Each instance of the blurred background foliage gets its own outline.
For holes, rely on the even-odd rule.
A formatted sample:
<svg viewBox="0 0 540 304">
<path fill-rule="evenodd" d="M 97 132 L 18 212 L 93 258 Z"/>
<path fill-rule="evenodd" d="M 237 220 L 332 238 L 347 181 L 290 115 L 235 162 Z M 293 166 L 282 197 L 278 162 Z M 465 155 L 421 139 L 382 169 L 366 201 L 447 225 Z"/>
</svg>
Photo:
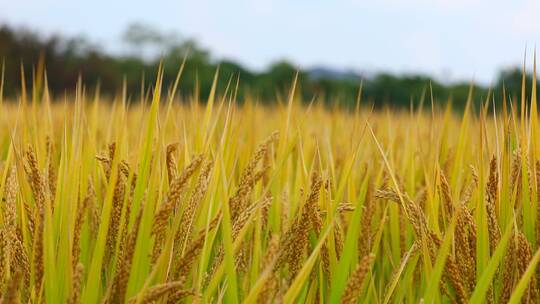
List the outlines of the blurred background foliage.
<svg viewBox="0 0 540 304">
<path fill-rule="evenodd" d="M 292 63 L 285 61 L 274 62 L 263 71 L 253 71 L 232 60 L 214 58 L 193 39 L 185 39 L 174 33 L 165 34 L 145 24 L 135 23 L 128 27 L 122 37 L 128 51 L 118 54 L 111 54 L 84 38 L 68 38 L 57 35 L 44 37 L 31 30 L 0 25 L 0 58 L 3 62 L 4 76 L 4 96 L 15 97 L 21 89 L 21 65 L 26 76 L 27 86 L 31 86 L 32 74 L 41 58 L 45 63 L 49 89 L 54 96 L 65 94 L 74 89 L 80 76 L 87 89 L 95 89 L 98 84 L 102 95 L 114 95 L 120 92 L 125 83 L 130 100 L 136 100 L 142 92 L 147 93 L 154 80 L 154 76 L 161 60 L 164 68 L 164 83 L 166 87 L 173 83 L 184 56 L 188 55 L 178 94 L 185 97 L 200 96 L 203 101 L 210 90 L 215 73 L 219 65 L 218 89 L 223 92 L 230 80 L 233 88 L 238 81 L 238 101 L 247 96 L 263 103 L 270 103 L 284 98 L 297 71 L 299 78 L 298 92 L 306 103 L 315 98 L 333 106 L 337 105 L 351 108 L 355 106 L 360 87 L 362 87 L 362 100 L 372 104 L 376 107 L 408 108 L 412 105 L 416 107 L 420 102 L 428 103 L 432 94 L 436 103 L 442 106 L 451 100 L 455 109 L 463 108 L 472 85 L 473 101 L 477 106 L 489 99 L 501 104 L 504 86 L 508 100 L 516 100 L 520 95 L 522 74 L 519 66 L 501 71 L 491 89 L 471 82 L 443 83 L 425 75 L 397 75 L 382 73 L 368 76 L 352 73 L 338 73 L 330 69 L 300 69 Z M 527 85 L 532 82 L 532 76 L 527 74 Z"/>
</svg>

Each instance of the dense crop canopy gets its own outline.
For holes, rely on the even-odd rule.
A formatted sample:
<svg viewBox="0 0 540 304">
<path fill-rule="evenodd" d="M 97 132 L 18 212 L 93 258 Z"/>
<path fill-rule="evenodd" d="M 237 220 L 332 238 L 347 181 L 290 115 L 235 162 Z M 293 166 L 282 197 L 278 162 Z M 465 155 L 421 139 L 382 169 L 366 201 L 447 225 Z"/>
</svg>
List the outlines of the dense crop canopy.
<svg viewBox="0 0 540 304">
<path fill-rule="evenodd" d="M 302 107 L 293 85 L 288 99 L 270 107 L 248 99 L 238 106 L 234 86 L 219 95 L 214 88 L 204 103 L 196 98 L 178 103 L 174 87 L 163 93 L 160 73 L 150 99 L 130 103 L 127 91 L 111 101 L 86 91 L 82 85 L 64 100 L 49 100 L 44 79 L 37 77 L 31 93 L 22 88 L 19 100 L 2 100 L 0 107 L 0 292 L 2 303 L 187 303 L 192 302 L 299 303 L 422 303 L 539 303 L 537 265 L 540 259 L 540 169 L 536 90 L 532 87 L 532 100 L 506 101 L 503 109 L 493 109 L 490 95 L 478 113 L 470 105 L 458 116 L 450 105 L 444 109 L 375 112 L 359 104 L 355 111 L 330 110 L 317 103 Z"/>
</svg>

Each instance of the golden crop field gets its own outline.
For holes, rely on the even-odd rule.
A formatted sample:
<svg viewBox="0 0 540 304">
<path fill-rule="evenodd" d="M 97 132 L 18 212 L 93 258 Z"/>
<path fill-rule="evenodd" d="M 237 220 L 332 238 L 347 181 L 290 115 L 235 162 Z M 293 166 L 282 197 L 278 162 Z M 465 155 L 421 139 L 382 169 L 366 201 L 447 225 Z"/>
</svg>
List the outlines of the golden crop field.
<svg viewBox="0 0 540 304">
<path fill-rule="evenodd" d="M 201 100 L 193 98 L 179 102 L 174 88 L 162 88 L 160 74 L 148 99 L 130 100 L 125 93 L 111 99 L 79 87 L 72 95 L 53 100 L 37 81 L 32 88 L 23 88 L 17 100 L 1 100 L 0 111 L 0 285 L 1 303 L 421 303 L 538 303 L 540 244 L 540 163 L 536 87 L 523 87 L 533 98 L 506 101 L 504 108 L 494 109 L 490 95 L 483 101 L 469 100 L 465 112 L 430 107 L 429 98 L 420 110 L 375 110 L 359 101 L 357 108 L 350 111 L 303 103 L 294 93 L 294 82 L 289 97 L 267 107 L 249 99 L 237 104 L 234 88 Z"/>
</svg>

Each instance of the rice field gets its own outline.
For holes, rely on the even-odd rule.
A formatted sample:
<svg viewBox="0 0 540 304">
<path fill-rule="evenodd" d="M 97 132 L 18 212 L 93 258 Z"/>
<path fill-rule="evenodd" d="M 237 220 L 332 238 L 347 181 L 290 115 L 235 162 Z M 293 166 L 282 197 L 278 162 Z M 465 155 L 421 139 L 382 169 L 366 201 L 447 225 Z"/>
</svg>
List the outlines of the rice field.
<svg viewBox="0 0 540 304">
<path fill-rule="evenodd" d="M 161 73 L 147 98 L 132 100 L 125 91 L 110 99 L 79 85 L 73 94 L 52 101 L 39 76 L 31 88 L 22 87 L 19 99 L 0 101 L 0 292 L 1 303 L 480 303 L 539 303 L 540 217 L 540 164 L 536 88 L 523 86 L 523 92 L 531 92 L 531 100 L 504 98 L 503 108 L 494 108 L 493 98 L 503 100 L 501 91 L 483 100 L 469 100 L 463 113 L 454 112 L 450 103 L 446 108 L 432 108 L 428 98 L 422 107 L 408 111 L 374 109 L 360 100 L 355 110 L 328 108 L 317 102 L 308 104 L 297 98 L 293 81 L 289 96 L 268 107 L 248 98 L 238 105 L 234 85 L 219 94 L 214 90 L 206 99 L 195 97 L 179 101 L 174 88 L 161 88 Z"/>
</svg>

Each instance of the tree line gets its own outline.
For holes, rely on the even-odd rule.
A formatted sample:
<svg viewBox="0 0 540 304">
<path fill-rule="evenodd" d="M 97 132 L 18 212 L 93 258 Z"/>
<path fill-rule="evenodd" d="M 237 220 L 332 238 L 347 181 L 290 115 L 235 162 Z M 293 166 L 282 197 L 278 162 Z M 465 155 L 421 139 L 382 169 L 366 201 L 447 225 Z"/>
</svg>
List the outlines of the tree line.
<svg viewBox="0 0 540 304">
<path fill-rule="evenodd" d="M 440 82 L 426 75 L 417 74 L 397 75 L 381 73 L 365 78 L 354 75 L 336 77 L 330 73 L 316 74 L 310 70 L 298 68 L 290 62 L 280 61 L 270 64 L 265 70 L 258 72 L 252 71 L 232 60 L 213 58 L 208 50 L 201 47 L 193 39 L 181 39 L 175 34 L 164 34 L 142 24 L 133 24 L 124 32 L 123 41 L 131 47 L 130 53 L 111 54 L 82 38 L 66 38 L 59 35 L 44 37 L 33 31 L 4 25 L 0 26 L 0 58 L 3 62 L 3 87 L 5 96 L 16 96 L 21 88 L 21 67 L 26 76 L 27 86 L 31 85 L 32 75 L 40 61 L 45 63 L 49 91 L 54 95 L 63 94 L 74 89 L 80 76 L 88 89 L 99 86 L 101 94 L 114 95 L 120 92 L 124 86 L 134 100 L 146 88 L 150 88 L 160 63 L 163 67 L 165 88 L 174 82 L 185 55 L 186 59 L 179 90 L 182 96 L 201 96 L 202 100 L 210 91 L 216 71 L 219 67 L 218 90 L 223 92 L 230 80 L 238 88 L 239 102 L 247 95 L 263 103 L 274 102 L 285 96 L 294 77 L 298 73 L 298 93 L 308 102 L 315 98 L 329 104 L 354 108 L 361 86 L 362 100 L 372 103 L 377 107 L 409 108 L 432 96 L 435 102 L 442 105 L 451 99 L 455 108 L 463 108 L 472 86 L 473 99 L 478 105 L 493 95 L 499 105 L 502 99 L 504 86 L 507 97 L 516 99 L 520 95 L 522 72 L 518 67 L 501 71 L 491 90 L 481 85 L 464 82 L 448 84 Z M 526 75 L 530 89 L 531 75 Z M 152 49 L 161 51 L 152 53 Z"/>
</svg>

